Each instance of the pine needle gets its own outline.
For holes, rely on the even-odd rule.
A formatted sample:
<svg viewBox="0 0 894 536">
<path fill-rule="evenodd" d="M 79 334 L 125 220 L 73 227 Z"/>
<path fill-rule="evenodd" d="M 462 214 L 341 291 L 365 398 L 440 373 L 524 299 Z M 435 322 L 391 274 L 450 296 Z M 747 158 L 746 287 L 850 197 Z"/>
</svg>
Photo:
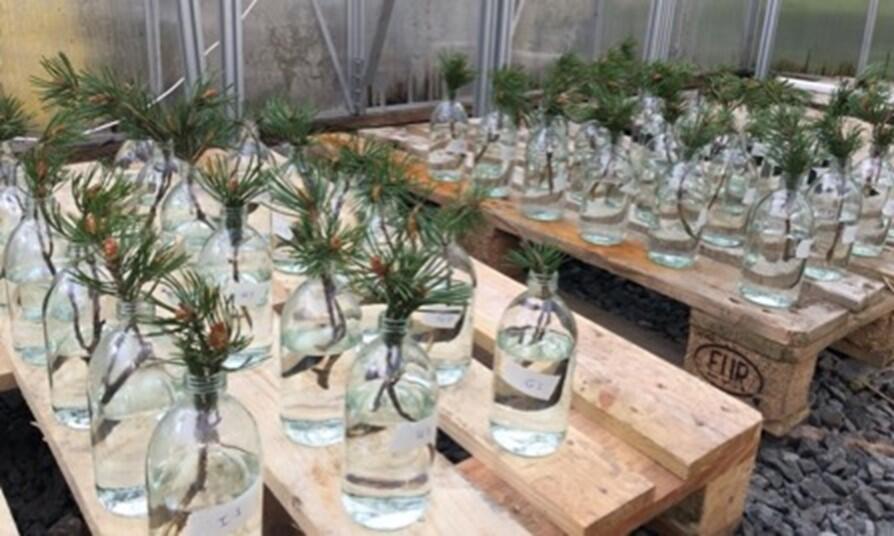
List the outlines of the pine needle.
<svg viewBox="0 0 894 536">
<path fill-rule="evenodd" d="M 507 254 L 506 258 L 509 263 L 527 272 L 544 276 L 553 274 L 557 272 L 562 264 L 567 260 L 566 254 L 553 246 L 541 243 L 527 241 L 523 241 L 519 248 L 511 251 Z"/>
<path fill-rule="evenodd" d="M 447 88 L 447 92 L 449 100 L 456 100 L 457 91 L 472 82 L 475 75 L 474 71 L 470 68 L 468 60 L 464 54 L 457 52 L 444 51 L 439 54 L 438 60 L 440 72 Z"/>
<path fill-rule="evenodd" d="M 308 104 L 294 105 L 281 97 L 275 97 L 268 100 L 258 114 L 257 123 L 260 134 L 266 140 L 276 143 L 287 143 L 292 149 L 300 149 L 311 144 L 312 140 L 311 136 L 316 132 L 313 122 L 316 115 L 316 110 Z"/>
<path fill-rule="evenodd" d="M 0 93 L 0 143 L 8 141 L 16 137 L 23 136 L 26 132 L 32 117 L 25 110 L 22 102 L 14 96 Z"/>
</svg>

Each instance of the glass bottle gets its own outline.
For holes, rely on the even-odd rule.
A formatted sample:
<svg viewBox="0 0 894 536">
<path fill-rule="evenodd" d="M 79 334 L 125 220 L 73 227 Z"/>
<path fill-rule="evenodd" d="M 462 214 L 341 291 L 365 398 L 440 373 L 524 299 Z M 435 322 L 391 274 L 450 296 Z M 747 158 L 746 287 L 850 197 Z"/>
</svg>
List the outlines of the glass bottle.
<svg viewBox="0 0 894 536">
<path fill-rule="evenodd" d="M 102 336 L 103 327 L 111 315 L 113 300 L 86 286 L 77 276 L 78 271 L 89 273 L 91 268 L 82 251 L 74 249 L 69 258 L 73 262 L 57 273 L 48 295 L 44 312 L 44 320 L 51 405 L 56 418 L 61 423 L 72 428 L 87 429 L 90 423 L 87 398 L 87 378 L 89 361 Z"/>
<path fill-rule="evenodd" d="M 56 273 L 63 268 L 65 259 L 65 246 L 61 237 L 51 229 L 44 216 L 54 202 L 51 198 L 34 198 L 22 192 L 24 204 L 22 218 L 10 235 L 5 252 L 4 267 L 11 324 L 11 333 L 14 351 L 29 365 L 46 366 L 46 349 L 42 318 L 44 302 Z"/>
<path fill-rule="evenodd" d="M 586 241 L 593 244 L 605 246 L 621 243 L 624 239 L 631 196 L 636 185 L 627 152 L 623 149 L 621 140 L 616 140 L 607 147 L 608 158 L 602 168 L 589 183 L 580 206 L 578 221 L 580 235 Z"/>
<path fill-rule="evenodd" d="M 744 242 L 745 227 L 750 209 L 757 199 L 758 191 L 758 176 L 749 156 L 740 143 L 735 142 L 725 147 L 708 165 L 709 174 L 713 176 L 717 197 L 709 210 L 706 224 L 702 237 L 707 244 L 722 248 L 733 248 L 741 246 Z"/>
<path fill-rule="evenodd" d="M 569 159 L 569 184 L 566 196 L 569 203 L 578 208 L 586 196 L 586 192 L 594 180 L 601 175 L 604 166 L 609 158 L 611 139 L 609 132 L 594 121 L 588 121 L 581 125 L 574 138 L 572 152 Z"/>
<path fill-rule="evenodd" d="M 22 196 L 18 188 L 22 180 L 22 166 L 15 157 L 8 142 L 1 142 L 0 147 L 0 266 L 3 266 L 3 257 L 7 243 L 12 232 L 22 218 L 23 210 Z M 4 289 L 0 294 L 0 308 L 5 308 L 7 304 L 7 297 Z M 0 269 L 0 279 L 4 279 L 4 275 Z"/>
<path fill-rule="evenodd" d="M 354 350 L 360 339 L 361 315 L 359 300 L 341 278 L 327 275 L 309 278 L 293 291 L 286 302 L 281 316 L 281 403 L 280 418 L 286 435 L 295 442 L 309 446 L 327 446 L 341 441 L 344 435 L 344 401 L 348 375 L 354 359 Z"/>
<path fill-rule="evenodd" d="M 526 147 L 526 156 L 523 189 L 521 195 L 521 211 L 527 218 L 543 221 L 553 221 L 563 219 L 563 198 L 567 183 L 568 149 L 563 125 L 566 124 L 551 116 L 545 116 L 531 135 Z"/>
<path fill-rule="evenodd" d="M 117 306 L 117 325 L 106 331 L 90 360 L 87 389 L 90 413 L 92 451 L 96 492 L 100 503 L 111 512 L 125 516 L 141 516 L 147 514 L 145 463 L 150 436 L 158 421 L 173 402 L 175 397 L 174 382 L 161 360 L 156 359 L 156 349 L 161 341 L 149 336 L 150 329 L 141 322 L 154 314 L 153 308 L 145 303 L 119 302 Z"/>
<path fill-rule="evenodd" d="M 477 130 L 477 135 L 473 155 L 473 165 L 471 175 L 474 182 L 487 190 L 487 196 L 494 198 L 504 198 L 508 196 L 514 168 L 517 137 L 517 126 L 512 117 L 496 109 L 482 118 Z"/>
<path fill-rule="evenodd" d="M 890 195 L 894 186 L 894 171 L 888 158 L 887 150 L 874 147 L 870 155 L 861 161 L 854 169 L 855 180 L 862 193 L 863 201 L 859 221 L 859 227 L 852 253 L 857 256 L 870 257 L 877 257 L 882 254 L 891 224 L 891 218 L 894 214 L 894 201 Z"/>
<path fill-rule="evenodd" d="M 169 176 L 170 185 L 178 183 L 181 177 L 180 170 L 187 170 L 188 166 L 180 160 L 172 157 L 167 157 L 160 151 L 156 151 L 150 161 L 140 168 L 139 172 L 131 177 L 136 187 L 137 206 L 140 214 L 148 214 L 155 202 L 159 191 L 164 185 L 166 169 Z"/>
<path fill-rule="evenodd" d="M 805 266 L 813 243 L 814 222 L 812 210 L 805 196 L 796 187 L 799 177 L 789 178 L 789 186 L 763 197 L 753 208 L 746 231 L 746 237 L 739 291 L 746 299 L 759 305 L 778 308 L 787 308 L 797 303 L 800 294 Z"/>
<path fill-rule="evenodd" d="M 432 113 L 430 121 L 430 140 L 428 156 L 428 169 L 430 177 L 436 181 L 451 182 L 456 182 L 462 179 L 468 149 L 466 138 L 468 126 L 468 118 L 464 108 L 458 100 L 445 100 L 438 103 Z"/>
<path fill-rule="evenodd" d="M 162 204 L 161 216 L 162 238 L 166 244 L 176 244 L 187 254 L 192 262 L 196 261 L 206 241 L 214 233 L 217 219 L 220 215 L 221 206 L 201 185 L 195 178 L 196 169 L 184 163 L 180 167 L 180 179 L 168 192 Z"/>
<path fill-rule="evenodd" d="M 262 531 L 262 507 L 263 489 L 261 441 L 254 418 L 242 404 L 226 392 L 225 373 L 220 372 L 209 376 L 187 373 L 183 389 L 176 402 L 165 414 L 151 435 L 145 465 L 149 511 L 149 535 L 156 536 L 173 534 L 261 536 Z"/>
<path fill-rule="evenodd" d="M 156 144 L 151 140 L 137 140 L 129 139 L 124 141 L 115 156 L 113 163 L 114 168 L 118 170 L 128 179 L 135 180 L 144 167 L 155 159 L 161 153 L 157 149 Z"/>
<path fill-rule="evenodd" d="M 272 209 L 271 222 L 273 236 L 272 240 L 272 254 L 274 266 L 277 271 L 288 276 L 298 276 L 304 272 L 303 266 L 295 260 L 285 246 L 285 242 L 292 238 L 291 226 L 295 219 L 292 215 L 283 212 L 279 209 Z M 292 148 L 292 154 L 287 163 L 280 168 L 279 173 L 281 177 L 287 179 L 295 186 L 301 186 L 303 179 L 303 172 L 300 168 L 300 158 L 296 158 L 295 150 Z"/>
<path fill-rule="evenodd" d="M 239 140 L 231 154 L 229 164 L 232 171 L 238 176 L 242 176 L 256 166 L 260 166 L 261 170 L 270 171 L 275 170 L 276 164 L 272 151 L 262 142 L 256 125 L 250 121 L 245 121 L 240 131 Z M 248 206 L 248 219 L 249 225 L 273 243 L 273 226 L 270 195 L 266 190 L 261 192 Z"/>
<path fill-rule="evenodd" d="M 701 233 L 707 219 L 708 206 L 712 197 L 711 185 L 704 173 L 700 155 L 690 160 L 681 160 L 674 163 L 669 172 L 659 182 L 655 204 L 655 218 L 649 230 L 649 243 L 648 258 L 657 264 L 677 269 L 686 268 L 694 264 Z"/>
<path fill-rule="evenodd" d="M 199 256 L 199 270 L 207 280 L 225 289 L 228 296 L 232 296 L 242 315 L 241 325 L 243 334 L 252 337 L 252 343 L 243 351 L 229 356 L 224 367 L 231 370 L 255 366 L 271 356 L 273 335 L 272 280 L 273 263 L 270 248 L 270 242 L 247 223 L 247 211 L 245 207 L 226 207 L 222 224 L 216 232 L 208 239 Z"/>
<path fill-rule="evenodd" d="M 497 348 L 494 358 L 493 395 L 490 419 L 490 432 L 497 444 L 511 453 L 528 457 L 546 456 L 558 449 L 564 439 L 568 424 L 568 414 L 571 402 L 577 331 L 575 320 L 569 309 L 557 292 L 557 274 L 529 273 L 528 278 L 528 289 L 513 300 L 502 315 L 497 333 Z"/>
<path fill-rule="evenodd" d="M 342 502 L 351 519 L 368 528 L 379 530 L 393 530 L 410 525 L 422 517 L 427 507 L 431 488 L 433 455 L 437 425 L 436 407 L 438 390 L 435 372 L 426 353 L 408 335 L 408 320 L 383 317 L 380 322 L 380 332 L 372 341 L 361 346 L 350 372 L 345 403 L 346 434 L 342 484 Z"/>
<path fill-rule="evenodd" d="M 851 253 L 858 231 L 858 222 L 862 206 L 862 194 L 850 177 L 847 165 L 834 160 L 817 178 L 814 183 L 807 185 L 807 198 L 812 208 L 814 217 L 814 241 L 805 271 L 806 276 L 812 279 L 823 281 L 837 280 L 843 276 L 849 262 Z"/>
<path fill-rule="evenodd" d="M 446 285 L 467 284 L 472 290 L 472 298 L 463 306 L 429 305 L 419 309 L 411 316 L 411 331 L 413 339 L 421 346 L 434 365 L 439 386 L 444 387 L 455 384 L 461 380 L 469 366 L 472 357 L 474 332 L 474 290 L 476 286 L 476 277 L 472 262 L 467 252 L 453 240 L 443 250 L 443 256 L 449 273 Z"/>
</svg>

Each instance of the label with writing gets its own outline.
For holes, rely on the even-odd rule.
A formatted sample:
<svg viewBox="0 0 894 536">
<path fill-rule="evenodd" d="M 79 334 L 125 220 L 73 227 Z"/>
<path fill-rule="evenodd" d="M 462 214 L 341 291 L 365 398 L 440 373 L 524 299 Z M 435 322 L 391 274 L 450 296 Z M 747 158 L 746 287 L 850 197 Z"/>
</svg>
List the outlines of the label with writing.
<svg viewBox="0 0 894 536">
<path fill-rule="evenodd" d="M 858 225 L 854 224 L 845 226 L 842 232 L 842 236 L 841 240 L 843 244 L 850 244 L 855 242 L 857 235 L 858 229 Z"/>
<path fill-rule="evenodd" d="M 796 258 L 801 259 L 805 259 L 809 257 L 813 242 L 813 239 L 806 239 L 800 241 L 797 246 L 795 254 Z"/>
<path fill-rule="evenodd" d="M 749 205 L 755 203 L 757 196 L 757 190 L 754 188 L 748 188 L 745 193 L 743 197 L 743 204 Z"/>
<path fill-rule="evenodd" d="M 446 329 L 451 329 L 455 327 L 462 317 L 462 309 L 443 309 L 445 310 L 419 311 L 415 317 L 417 321 L 426 326 L 431 328 Z"/>
<path fill-rule="evenodd" d="M 461 138 L 451 140 L 446 148 L 446 152 L 452 154 L 464 154 L 466 151 L 466 140 Z"/>
<path fill-rule="evenodd" d="M 275 235 L 285 240 L 289 240 L 292 238 L 291 223 L 287 217 L 283 215 L 274 213 L 273 216 L 273 231 Z"/>
<path fill-rule="evenodd" d="M 212 534 L 219 536 L 224 536 L 242 531 L 247 523 L 251 520 L 260 506 L 261 478 L 257 477 L 255 482 L 250 488 L 230 502 L 190 513 L 182 534 L 189 536 L 205 536 Z"/>
<path fill-rule="evenodd" d="M 894 199 L 890 199 L 885 204 L 882 211 L 884 216 L 889 217 L 894 216 Z"/>
<path fill-rule="evenodd" d="M 434 414 L 424 419 L 414 422 L 402 422 L 397 426 L 391 439 L 390 447 L 392 451 L 405 451 L 424 446 L 434 442 L 437 428 L 436 415 Z"/>
<path fill-rule="evenodd" d="M 229 292 L 233 295 L 234 299 L 235 305 L 240 306 L 255 306 L 264 303 L 270 288 L 269 283 L 238 282 L 240 283 L 231 283 L 228 288 Z"/>
<path fill-rule="evenodd" d="M 549 400 L 552 396 L 560 380 L 560 376 L 554 375 L 549 375 L 536 372 L 524 367 L 510 358 L 503 358 L 500 370 L 500 375 L 504 381 L 519 391 L 538 400 Z"/>
</svg>

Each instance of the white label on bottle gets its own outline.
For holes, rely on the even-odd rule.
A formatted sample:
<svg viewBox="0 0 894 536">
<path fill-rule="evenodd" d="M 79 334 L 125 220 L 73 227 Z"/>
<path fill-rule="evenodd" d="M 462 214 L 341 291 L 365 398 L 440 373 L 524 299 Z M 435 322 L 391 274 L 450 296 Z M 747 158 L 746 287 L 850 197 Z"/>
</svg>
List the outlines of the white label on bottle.
<svg viewBox="0 0 894 536">
<path fill-rule="evenodd" d="M 757 195 L 757 190 L 754 188 L 748 188 L 745 193 L 743 199 L 743 204 L 750 205 L 754 203 L 756 199 Z"/>
<path fill-rule="evenodd" d="M 704 209 L 699 212 L 697 219 L 694 226 L 698 229 L 702 228 L 706 224 L 707 220 L 707 211 Z"/>
<path fill-rule="evenodd" d="M 638 192 L 638 188 L 635 182 L 630 181 L 623 185 L 620 191 L 627 195 L 636 195 Z"/>
<path fill-rule="evenodd" d="M 452 310 L 444 309 L 446 310 L 423 311 L 419 311 L 416 316 L 416 320 L 425 326 L 430 328 L 445 329 L 454 329 L 462 316 L 462 309 L 456 309 Z"/>
<path fill-rule="evenodd" d="M 273 230 L 275 235 L 285 240 L 289 240 L 292 238 L 291 223 L 287 217 L 283 215 L 274 213 L 273 216 Z"/>
<path fill-rule="evenodd" d="M 245 528 L 245 524 L 252 519 L 260 505 L 261 480 L 259 476 L 251 487 L 232 501 L 194 512 L 189 515 L 182 534 L 189 536 L 205 536 L 209 535 L 222 536 L 237 533 Z"/>
<path fill-rule="evenodd" d="M 855 242 L 858 230 L 858 226 L 854 224 L 850 225 L 846 225 L 842 232 L 842 238 L 841 240 L 843 244 L 851 244 Z"/>
<path fill-rule="evenodd" d="M 466 142 L 464 138 L 460 138 L 450 140 L 445 152 L 452 154 L 465 154 L 466 150 Z"/>
<path fill-rule="evenodd" d="M 813 242 L 813 239 L 806 239 L 799 242 L 796 248 L 795 254 L 797 259 L 805 259 L 809 257 Z"/>
<path fill-rule="evenodd" d="M 886 203 L 883 208 L 883 216 L 890 217 L 894 216 L 894 199 L 889 199 Z"/>
<path fill-rule="evenodd" d="M 234 301 L 236 306 L 254 306 L 264 302 L 270 287 L 268 283 L 238 282 L 240 283 L 231 283 L 228 288 L 229 292 L 233 295 Z"/>
<path fill-rule="evenodd" d="M 507 162 L 511 162 L 515 157 L 515 150 L 514 146 L 505 144 L 501 144 L 500 153 L 501 160 Z"/>
<path fill-rule="evenodd" d="M 427 418 L 414 422 L 402 422 L 397 426 L 391 439 L 391 443 L 390 447 L 392 451 L 404 451 L 413 449 L 433 443 L 435 439 L 437 426 L 435 413 Z"/>
<path fill-rule="evenodd" d="M 500 370 L 500 375 L 504 381 L 519 391 L 539 400 L 549 400 L 552 396 L 560 379 L 560 376 L 543 374 L 531 370 L 522 366 L 518 363 L 510 358 L 503 358 Z"/>
</svg>

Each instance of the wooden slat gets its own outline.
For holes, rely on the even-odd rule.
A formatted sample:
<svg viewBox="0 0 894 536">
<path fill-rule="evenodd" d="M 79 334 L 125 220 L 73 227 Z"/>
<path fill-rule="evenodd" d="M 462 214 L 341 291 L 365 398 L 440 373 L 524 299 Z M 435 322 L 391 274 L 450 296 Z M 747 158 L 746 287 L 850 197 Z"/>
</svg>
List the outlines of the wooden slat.
<svg viewBox="0 0 894 536">
<path fill-rule="evenodd" d="M 0 487 L 0 534 L 7 536 L 18 536 L 19 534 L 15 523 L 10 511 L 2 490 Z"/>
<path fill-rule="evenodd" d="M 5 353 L 0 352 L 0 392 L 2 392 L 16 388 L 16 382 L 11 363 Z"/>
<path fill-rule="evenodd" d="M 126 535 L 135 536 L 149 533 L 146 519 L 125 518 L 111 514 L 97 500 L 94 489 L 94 477 L 89 432 L 61 426 L 56 420 L 51 410 L 46 368 L 29 366 L 12 353 L 10 346 L 5 341 L 11 341 L 8 335 L 8 322 L 3 318 L 2 331 L 4 341 L 0 354 L 8 358 L 12 366 L 18 386 L 49 446 L 89 529 L 96 536 L 106 535 L 113 536 Z"/>
</svg>

